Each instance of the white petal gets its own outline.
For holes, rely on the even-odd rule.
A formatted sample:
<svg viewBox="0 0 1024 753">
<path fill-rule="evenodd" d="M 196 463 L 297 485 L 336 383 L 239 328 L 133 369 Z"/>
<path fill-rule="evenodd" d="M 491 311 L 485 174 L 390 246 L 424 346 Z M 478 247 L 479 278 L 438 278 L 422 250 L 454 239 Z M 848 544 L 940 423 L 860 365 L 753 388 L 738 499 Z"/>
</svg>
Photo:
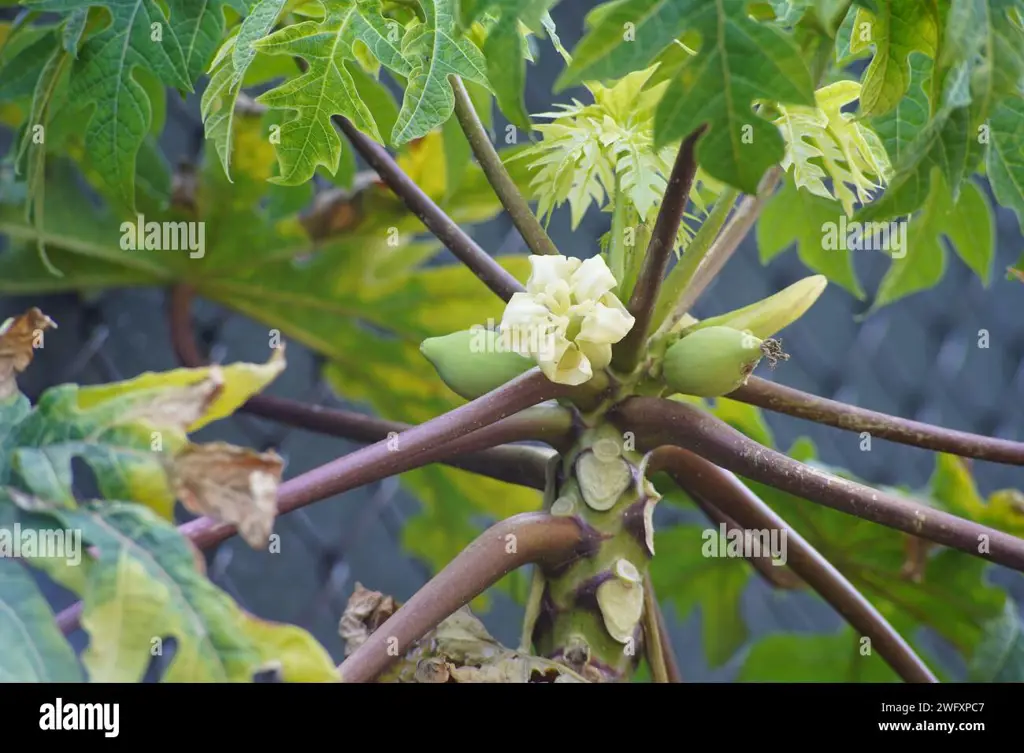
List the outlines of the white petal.
<svg viewBox="0 0 1024 753">
<path fill-rule="evenodd" d="M 507 328 L 529 325 L 546 320 L 549 315 L 549 309 L 535 300 L 534 296 L 527 293 L 516 292 L 509 301 L 504 311 L 500 328 L 503 330 Z"/>
<path fill-rule="evenodd" d="M 623 339 L 633 326 L 635 319 L 620 304 L 614 308 L 599 302 L 584 319 L 577 339 L 598 343 L 614 344 Z"/>
<path fill-rule="evenodd" d="M 597 300 L 614 288 L 617 282 L 602 256 L 594 256 L 583 261 L 580 267 L 572 273 L 571 282 L 574 294 L 577 301 Z"/>
<path fill-rule="evenodd" d="M 545 306 L 553 312 L 560 315 L 566 312 L 571 304 L 571 289 L 567 280 L 561 279 L 549 281 L 543 291 L 538 290 L 535 294 L 535 300 Z"/>
<path fill-rule="evenodd" d="M 591 379 L 593 374 L 589 360 L 574 345 L 570 345 L 555 365 L 549 362 L 547 369 L 543 363 L 541 367 L 547 377 L 554 382 L 569 385 L 579 385 Z"/>
<path fill-rule="evenodd" d="M 531 255 L 529 259 L 531 266 L 531 273 L 526 286 L 528 292 L 532 293 L 544 291 L 550 283 L 559 280 L 569 281 L 572 273 L 580 266 L 580 259 L 571 258 L 558 255 Z"/>
<path fill-rule="evenodd" d="M 595 343 L 581 338 L 577 338 L 576 345 L 589 361 L 590 365 L 593 370 L 601 370 L 608 366 L 611 361 L 612 355 L 612 348 L 610 344 L 604 343 Z"/>
</svg>

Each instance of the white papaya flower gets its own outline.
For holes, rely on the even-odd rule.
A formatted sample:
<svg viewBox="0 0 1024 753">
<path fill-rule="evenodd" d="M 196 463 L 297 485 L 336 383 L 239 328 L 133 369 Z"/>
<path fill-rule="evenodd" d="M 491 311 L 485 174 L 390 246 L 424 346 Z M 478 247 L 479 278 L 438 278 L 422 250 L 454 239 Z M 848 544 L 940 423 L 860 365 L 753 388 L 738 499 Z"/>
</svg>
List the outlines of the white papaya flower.
<svg viewBox="0 0 1024 753">
<path fill-rule="evenodd" d="M 583 384 L 611 362 L 612 345 L 623 339 L 635 321 L 612 291 L 617 282 L 602 257 L 596 256 L 583 261 L 563 256 L 530 256 L 531 274 L 524 292 L 514 294 L 506 306 L 500 328 L 505 347 L 527 357 L 535 359 L 544 374 L 553 382 L 570 385 Z"/>
</svg>

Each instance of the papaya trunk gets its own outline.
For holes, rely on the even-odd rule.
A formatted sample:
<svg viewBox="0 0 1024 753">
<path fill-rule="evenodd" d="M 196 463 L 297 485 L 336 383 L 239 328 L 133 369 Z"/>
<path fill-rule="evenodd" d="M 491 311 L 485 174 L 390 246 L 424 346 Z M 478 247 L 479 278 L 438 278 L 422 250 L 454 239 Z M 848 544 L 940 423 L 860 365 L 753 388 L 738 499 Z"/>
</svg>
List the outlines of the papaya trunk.
<svg viewBox="0 0 1024 753">
<path fill-rule="evenodd" d="M 588 533 L 589 545 L 578 557 L 561 566 L 542 571 L 543 587 L 532 635 L 537 654 L 559 662 L 593 682 L 613 682 L 627 680 L 638 666 L 644 640 L 641 622 L 644 601 L 643 582 L 653 555 L 652 514 L 660 495 L 643 475 L 642 455 L 634 449 L 632 435 L 602 421 L 582 431 L 550 481 L 551 515 L 574 517 Z"/>
</svg>

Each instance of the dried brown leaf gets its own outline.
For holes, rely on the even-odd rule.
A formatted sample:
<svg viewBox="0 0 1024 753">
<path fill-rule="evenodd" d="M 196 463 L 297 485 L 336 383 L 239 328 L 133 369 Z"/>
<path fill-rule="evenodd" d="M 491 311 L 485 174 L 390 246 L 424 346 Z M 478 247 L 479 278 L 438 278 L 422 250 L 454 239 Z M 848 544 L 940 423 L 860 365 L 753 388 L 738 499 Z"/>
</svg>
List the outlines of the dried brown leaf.
<svg viewBox="0 0 1024 753">
<path fill-rule="evenodd" d="M 448 617 L 411 647 L 378 681 L 406 683 L 527 683 L 588 682 L 563 664 L 506 648 L 490 635 L 480 620 L 473 615 L 467 605 Z M 346 642 L 346 657 L 355 651 L 373 631 L 397 610 L 398 604 L 390 597 L 379 592 L 367 590 L 358 582 L 343 615 L 339 629 L 341 636 Z"/>
<path fill-rule="evenodd" d="M 174 457 L 171 471 L 176 495 L 189 511 L 235 525 L 243 539 L 254 548 L 264 547 L 268 542 L 277 512 L 277 491 L 283 470 L 283 459 L 273 451 L 262 453 L 220 442 L 199 445 L 189 444 Z"/>
<path fill-rule="evenodd" d="M 35 348 L 42 347 L 44 330 L 51 328 L 57 329 L 56 323 L 37 308 L 33 307 L 21 315 L 7 320 L 0 325 L 0 400 L 8 398 L 17 391 L 16 374 L 23 372 L 32 361 Z"/>
</svg>

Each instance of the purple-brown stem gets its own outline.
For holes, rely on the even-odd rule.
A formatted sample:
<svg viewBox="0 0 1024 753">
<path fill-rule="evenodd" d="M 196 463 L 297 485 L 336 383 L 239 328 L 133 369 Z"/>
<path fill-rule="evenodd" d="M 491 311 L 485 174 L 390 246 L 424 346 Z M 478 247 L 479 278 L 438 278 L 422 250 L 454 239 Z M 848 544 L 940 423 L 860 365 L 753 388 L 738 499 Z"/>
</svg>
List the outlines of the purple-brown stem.
<svg viewBox="0 0 1024 753">
<path fill-rule="evenodd" d="M 311 431 L 361 442 L 376 442 L 411 428 L 410 424 L 378 418 L 351 411 L 306 404 L 293 400 L 265 395 L 254 395 L 240 407 L 240 411 Z M 538 489 L 544 489 L 547 454 L 538 449 L 520 446 L 503 446 L 453 455 L 440 462 L 485 476 Z M 186 285 L 176 285 L 170 290 L 168 312 L 172 346 L 181 364 L 191 368 L 201 368 L 209 364 L 201 353 L 193 335 L 190 314 L 193 291 Z M 535 432 L 523 438 L 544 441 L 558 448 L 565 442 L 572 425 L 571 413 L 559 406 L 537 406 L 509 419 L 519 422 L 533 421 Z M 461 446 L 472 449 L 475 439 Z"/>
<path fill-rule="evenodd" d="M 413 644 L 447 617 L 509 573 L 528 563 L 556 566 L 574 558 L 578 547 L 585 543 L 585 533 L 573 518 L 551 516 L 545 513 L 524 513 L 499 522 L 483 533 L 403 605 L 339 666 L 343 681 L 357 683 L 371 682 Z"/>
<path fill-rule="evenodd" d="M 854 432 L 867 432 L 872 436 L 903 444 L 956 455 L 1012 465 L 1024 465 L 1024 443 L 967 433 L 889 415 L 817 396 L 786 386 L 751 376 L 746 384 L 726 397 L 769 410 Z"/>
<path fill-rule="evenodd" d="M 785 532 L 786 564 L 841 614 L 860 634 L 869 638 L 872 646 L 905 682 L 931 683 L 939 682 L 933 673 L 901 636 L 874 607 L 834 566 L 734 475 L 689 451 L 673 446 L 662 446 L 653 452 L 649 467 L 652 471 L 665 470 L 689 495 L 714 500 L 717 506 L 746 530 L 777 530 Z"/>
<path fill-rule="evenodd" d="M 635 433 L 639 443 L 649 448 L 672 444 L 685 448 L 721 467 L 811 501 L 1024 572 L 1024 540 L 1008 534 L 812 468 L 752 440 L 714 416 L 696 407 L 673 400 L 632 397 L 615 408 L 616 421 Z"/>
<path fill-rule="evenodd" d="M 645 345 L 659 291 L 676 241 L 697 168 L 695 145 L 707 126 L 701 125 L 682 142 L 662 200 L 645 256 L 627 307 L 636 320 L 632 329 L 616 347 L 614 361 L 615 366 L 623 370 L 631 370 Z"/>
<path fill-rule="evenodd" d="M 515 292 L 523 291 L 523 286 L 491 257 L 434 202 L 399 166 L 383 147 L 361 132 L 346 117 L 334 116 L 332 120 L 345 135 L 354 148 L 378 174 L 384 182 L 449 250 L 492 290 L 507 302 Z"/>
<path fill-rule="evenodd" d="M 493 391 L 451 411 L 390 438 L 360 449 L 282 483 L 278 490 L 278 515 L 283 514 L 345 491 L 434 462 L 469 445 L 475 450 L 529 438 L 522 435 L 525 426 L 514 419 L 506 423 L 502 420 L 536 404 L 560 395 L 565 388 L 549 381 L 538 369 L 532 369 Z M 210 548 L 237 533 L 236 526 L 206 517 L 200 517 L 179 526 L 179 531 L 200 549 Z M 57 618 L 69 631 L 77 627 L 77 619 L 73 619 L 72 607 Z M 527 422 L 528 431 L 532 434 L 534 428 Z"/>
</svg>

